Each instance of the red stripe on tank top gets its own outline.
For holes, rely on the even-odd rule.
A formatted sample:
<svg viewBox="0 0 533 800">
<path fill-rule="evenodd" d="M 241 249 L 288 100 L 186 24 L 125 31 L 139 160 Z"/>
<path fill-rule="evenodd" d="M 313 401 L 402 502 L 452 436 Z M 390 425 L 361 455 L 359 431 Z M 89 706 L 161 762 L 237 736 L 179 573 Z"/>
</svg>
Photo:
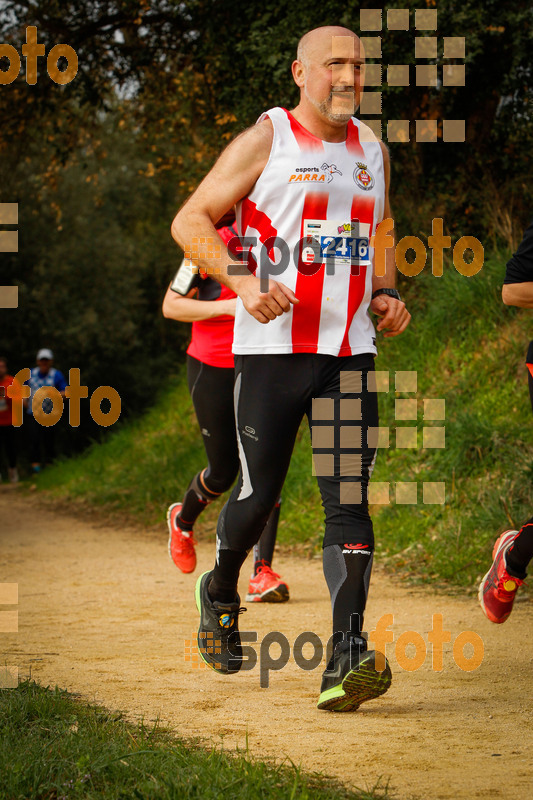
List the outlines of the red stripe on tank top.
<svg viewBox="0 0 533 800">
<path fill-rule="evenodd" d="M 349 331 L 354 317 L 364 297 L 367 268 L 366 266 L 359 266 L 359 274 L 350 276 L 347 307 L 347 322 L 339 354 L 339 356 L 348 356 L 352 354 L 349 339 Z M 375 202 L 375 198 L 368 196 L 354 195 L 351 208 L 351 220 L 357 220 L 362 224 L 366 223 L 370 225 L 369 236 L 372 234 L 373 226 L 373 215 Z"/>
<path fill-rule="evenodd" d="M 259 241 L 264 242 L 271 237 L 277 237 L 278 233 L 269 216 L 258 208 L 254 202 L 249 200 L 249 198 L 245 198 L 242 203 L 242 209 L 241 218 L 243 234 L 246 238 L 249 226 L 259 232 Z M 251 272 L 255 272 L 257 268 L 257 263 L 251 251 L 248 260 L 248 267 Z M 271 259 L 273 256 L 273 251 L 270 247 L 269 254 Z"/>
<path fill-rule="evenodd" d="M 283 108 L 288 118 L 292 132 L 300 149 L 304 151 L 324 151 L 324 145 L 322 140 L 312 134 L 306 129 L 294 118 L 290 112 Z"/>
<path fill-rule="evenodd" d="M 302 261 L 302 246 L 301 241 L 304 234 L 304 226 L 305 220 L 314 219 L 326 219 L 329 198 L 329 194 L 324 192 L 311 192 L 306 194 L 301 220 L 300 239 L 300 245 L 298 255 L 298 274 L 294 292 L 300 303 L 293 306 L 292 335 L 292 349 L 293 353 L 305 352 L 310 353 L 316 353 L 318 349 L 318 343 L 325 267 L 324 263 L 320 264 L 307 264 Z"/>
</svg>

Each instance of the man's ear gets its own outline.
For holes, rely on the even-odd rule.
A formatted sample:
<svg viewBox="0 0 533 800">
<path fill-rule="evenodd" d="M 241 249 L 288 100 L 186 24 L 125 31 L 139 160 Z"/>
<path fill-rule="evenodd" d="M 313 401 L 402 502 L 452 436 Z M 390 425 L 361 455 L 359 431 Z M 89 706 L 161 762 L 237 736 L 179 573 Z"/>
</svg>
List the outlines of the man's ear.
<svg viewBox="0 0 533 800">
<path fill-rule="evenodd" d="M 299 88 L 303 88 L 305 81 L 305 66 L 301 61 L 295 60 L 292 64 L 292 72 L 293 78 L 296 84 Z"/>
</svg>

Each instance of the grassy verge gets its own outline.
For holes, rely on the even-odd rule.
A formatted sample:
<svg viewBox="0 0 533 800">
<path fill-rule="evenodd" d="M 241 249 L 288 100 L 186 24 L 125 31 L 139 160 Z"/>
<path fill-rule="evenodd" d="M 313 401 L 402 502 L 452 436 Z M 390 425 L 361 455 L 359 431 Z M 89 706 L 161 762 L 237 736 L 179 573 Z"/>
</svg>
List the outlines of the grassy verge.
<svg viewBox="0 0 533 800">
<path fill-rule="evenodd" d="M 331 779 L 314 774 L 306 774 L 294 766 L 277 766 L 250 759 L 247 753 L 231 755 L 218 748 L 207 749 L 181 740 L 157 725 L 131 725 L 121 719 L 121 715 L 79 701 L 65 691 L 45 689 L 27 681 L 16 689 L 0 690 L 0 793 L 5 800 L 69 800 L 73 798 L 98 798 L 102 800 L 152 800 L 182 800 L 187 797 L 208 800 L 223 797 L 269 800 L 376 800 L 387 796 L 386 790 L 349 791 Z"/>
<path fill-rule="evenodd" d="M 474 587 L 490 563 L 492 546 L 497 533 L 506 528 L 518 528 L 533 512 L 529 491 L 533 474 L 533 424 L 527 384 L 525 357 L 531 334 L 531 313 L 503 307 L 501 300 L 502 272 L 506 257 L 491 258 L 476 277 L 464 278 L 451 269 L 441 280 L 429 276 L 411 281 L 410 294 L 413 322 L 405 335 L 384 344 L 376 369 L 418 371 L 418 420 L 394 422 L 395 399 L 414 396 L 406 393 L 391 392 L 382 398 L 382 424 L 418 427 L 418 449 L 392 449 L 380 455 L 374 477 L 376 481 L 446 482 L 446 505 L 425 505 L 419 484 L 417 505 L 389 504 L 375 513 L 381 554 L 392 566 L 418 580 Z M 445 425 L 445 449 L 423 448 L 422 427 Z M 446 422 L 425 421 L 423 398 L 445 398 Z M 395 446 L 395 436 L 391 430 L 391 447 Z"/>
<path fill-rule="evenodd" d="M 489 258 L 479 275 L 467 279 L 448 266 L 442 279 L 428 274 L 411 279 L 402 287 L 414 319 L 403 336 L 380 342 L 376 369 L 390 372 L 390 393 L 380 395 L 381 424 L 390 428 L 390 448 L 379 453 L 373 480 L 390 483 L 391 505 L 373 507 L 380 561 L 416 580 L 473 587 L 489 565 L 493 538 L 505 527 L 518 527 L 533 511 L 529 504 L 529 489 L 533 475 L 533 431 L 524 360 L 530 333 L 530 312 L 504 308 L 500 292 L 506 255 Z M 204 455 L 184 376 L 176 377 L 146 416 L 117 430 L 105 444 L 94 447 L 81 456 L 60 464 L 39 476 L 38 485 L 68 499 L 82 499 L 94 505 L 119 510 L 144 524 L 163 523 L 167 503 L 180 497 L 191 476 L 204 465 Z M 309 434 L 305 423 L 300 431 L 285 488 L 279 543 L 316 552 L 320 547 L 323 530 L 322 508 L 311 470 Z M 395 371 L 417 371 L 418 395 L 394 392 Z M 395 421 L 395 399 L 418 397 L 418 420 Z M 423 481 L 446 483 L 446 505 L 423 504 Z M 422 427 L 446 425 L 445 449 L 424 448 Z M 423 398 L 445 398 L 446 422 L 425 421 Z M 395 504 L 395 482 L 417 482 L 417 505 Z M 418 426 L 418 448 L 396 448 L 396 427 Z M 213 533 L 219 502 L 208 508 L 199 525 L 200 534 Z"/>
</svg>

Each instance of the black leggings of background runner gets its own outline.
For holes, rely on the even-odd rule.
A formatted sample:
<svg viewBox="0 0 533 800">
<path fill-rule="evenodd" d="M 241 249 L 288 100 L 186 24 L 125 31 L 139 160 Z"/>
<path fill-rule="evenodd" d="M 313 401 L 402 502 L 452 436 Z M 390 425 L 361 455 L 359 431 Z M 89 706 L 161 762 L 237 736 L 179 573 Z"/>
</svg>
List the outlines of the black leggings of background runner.
<svg viewBox="0 0 533 800">
<path fill-rule="evenodd" d="M 5 453 L 7 458 L 9 468 L 15 468 L 17 463 L 16 438 L 17 438 L 18 430 L 11 425 L 0 425 L 0 456 L 1 458 L 2 449 L 5 449 Z"/>
<path fill-rule="evenodd" d="M 194 477 L 185 495 L 178 523 L 185 530 L 192 530 L 194 523 L 207 504 L 232 486 L 237 476 L 239 468 L 239 458 L 235 426 L 234 399 L 233 393 L 235 372 L 233 368 L 224 368 L 208 365 L 187 355 L 187 374 L 189 390 L 203 437 L 204 445 L 208 461 L 208 467 L 203 473 Z M 261 562 L 271 565 L 276 540 L 279 511 L 279 505 L 273 509 L 254 552 L 256 564 Z"/>
<path fill-rule="evenodd" d="M 187 355 L 187 374 L 189 390 L 203 437 L 204 446 L 208 460 L 207 468 L 193 477 L 183 498 L 182 507 L 175 521 L 183 531 L 192 531 L 196 521 L 207 505 L 232 486 L 237 475 L 239 464 L 235 430 L 233 403 L 233 390 L 234 372 L 233 368 L 221 368 L 208 365 Z"/>
<path fill-rule="evenodd" d="M 53 462 L 56 456 L 55 440 L 56 438 L 56 425 L 48 426 L 41 425 L 35 418 L 33 414 L 25 413 L 23 422 L 29 444 L 30 456 L 31 462 L 36 464 L 45 463 L 49 464 Z"/>
<path fill-rule="evenodd" d="M 187 355 L 187 375 L 189 389 L 202 435 L 209 466 L 202 476 L 206 486 L 211 492 L 219 494 L 225 492 L 233 485 L 239 471 L 239 458 L 236 439 L 233 395 L 234 369 L 211 366 Z"/>
<path fill-rule="evenodd" d="M 533 517 L 523 525 L 514 541 L 507 551 L 505 557 L 506 564 L 511 573 L 517 577 L 524 579 L 528 565 L 533 558 Z"/>
</svg>

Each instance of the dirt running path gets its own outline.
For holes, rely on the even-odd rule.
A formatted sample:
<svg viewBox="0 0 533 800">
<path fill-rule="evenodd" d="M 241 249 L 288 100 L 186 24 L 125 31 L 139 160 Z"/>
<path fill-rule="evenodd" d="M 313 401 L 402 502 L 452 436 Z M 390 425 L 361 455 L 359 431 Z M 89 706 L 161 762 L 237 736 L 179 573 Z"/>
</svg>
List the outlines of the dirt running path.
<svg viewBox="0 0 533 800">
<path fill-rule="evenodd" d="M 371 787 L 379 777 L 388 779 L 400 798 L 495 798 L 531 796 L 533 780 L 533 608 L 529 601 L 519 603 L 505 628 L 487 622 L 473 599 L 448 598 L 402 586 L 375 572 L 366 620 L 373 625 L 382 614 L 394 613 L 395 642 L 403 631 L 416 630 L 427 640 L 433 613 L 441 613 L 453 639 L 462 631 L 475 630 L 485 641 L 485 659 L 475 672 L 463 672 L 454 663 L 450 645 L 445 645 L 444 670 L 432 672 L 430 646 L 425 664 L 415 673 L 400 669 L 392 649 L 393 686 L 383 698 L 366 704 L 355 714 L 332 714 L 315 709 L 322 666 L 311 672 L 301 671 L 292 659 L 281 672 L 271 674 L 270 689 L 259 689 L 259 670 L 226 677 L 193 666 L 184 657 L 185 640 L 193 638 L 198 620 L 192 594 L 196 575 L 211 565 L 213 545 L 199 546 L 199 567 L 194 577 L 180 574 L 167 557 L 165 531 L 160 538 L 134 529 L 103 527 L 47 511 L 16 491 L 0 491 L 0 582 L 19 583 L 19 633 L 0 633 L 0 664 L 17 664 L 23 678 L 30 672 L 37 681 L 75 691 L 108 706 L 152 719 L 158 715 L 182 734 L 206 737 L 227 747 L 245 747 L 246 733 L 252 754 L 289 758 L 307 768 L 332 774 L 351 785 Z M 270 630 L 282 631 L 292 644 L 301 630 L 315 630 L 325 643 L 329 634 L 330 614 L 320 561 L 279 558 L 276 565 L 290 585 L 292 600 L 284 606 L 250 604 L 240 629 L 258 631 L 259 640 Z"/>
</svg>

